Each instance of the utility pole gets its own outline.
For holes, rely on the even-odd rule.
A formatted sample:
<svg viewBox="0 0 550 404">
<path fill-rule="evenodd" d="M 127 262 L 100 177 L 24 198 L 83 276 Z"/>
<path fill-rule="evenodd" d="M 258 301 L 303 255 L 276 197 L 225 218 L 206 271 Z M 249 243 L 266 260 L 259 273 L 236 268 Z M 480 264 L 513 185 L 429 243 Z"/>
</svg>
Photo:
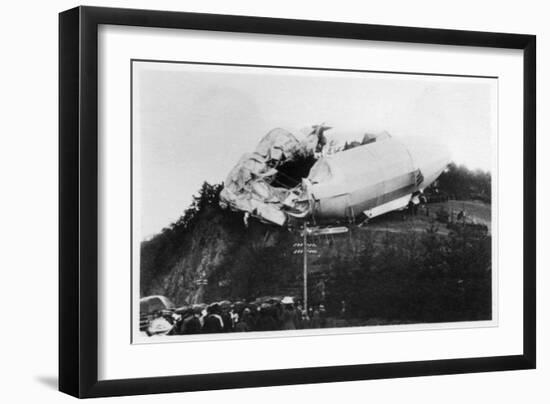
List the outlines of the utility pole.
<svg viewBox="0 0 550 404">
<path fill-rule="evenodd" d="M 307 266 L 308 248 L 307 237 L 308 230 L 307 229 L 307 223 L 304 219 L 303 234 L 303 275 L 304 283 L 303 287 L 304 287 L 303 293 L 304 301 L 304 309 L 306 313 L 306 317 L 309 314 L 308 311 L 307 284 L 307 277 L 308 273 Z"/>
<path fill-rule="evenodd" d="M 304 222 L 302 232 L 302 243 L 294 243 L 293 246 L 295 248 L 292 253 L 296 255 L 303 254 L 303 297 L 304 309 L 308 314 L 308 292 L 307 288 L 308 276 L 308 254 L 318 254 L 317 245 L 314 243 L 308 244 L 308 234 L 314 237 L 322 235 L 331 235 L 345 233 L 349 230 L 347 227 L 330 227 L 322 228 L 316 227 L 308 228 L 306 220 Z"/>
</svg>

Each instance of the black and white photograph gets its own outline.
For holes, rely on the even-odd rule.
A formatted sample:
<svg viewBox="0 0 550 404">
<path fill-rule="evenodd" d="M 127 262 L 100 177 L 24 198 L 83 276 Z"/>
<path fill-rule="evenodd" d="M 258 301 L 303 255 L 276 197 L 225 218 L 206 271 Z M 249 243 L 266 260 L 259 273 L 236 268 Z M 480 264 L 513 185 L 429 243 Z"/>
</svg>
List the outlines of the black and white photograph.
<svg viewBox="0 0 550 404">
<path fill-rule="evenodd" d="M 226 338 L 269 332 L 273 336 L 296 333 L 415 329 L 421 326 L 471 327 L 495 324 L 495 291 L 496 263 L 492 260 L 494 223 L 492 212 L 495 182 L 491 175 L 496 159 L 497 77 L 441 76 L 386 72 L 343 71 L 302 68 L 132 60 L 132 177 L 134 305 L 134 342 L 144 342 L 165 339 L 208 338 L 220 333 Z"/>
<path fill-rule="evenodd" d="M 550 109 L 550 24 L 542 2 L 463 1 L 456 8 L 434 0 L 374 2 L 211 0 L 200 2 L 95 0 L 86 6 L 74 1 L 46 2 L 6 2 L 3 25 L 2 115 L 2 272 L 3 276 L 2 403 L 75 403 L 74 399 L 109 398 L 109 403 L 223 403 L 255 404 L 403 402 L 434 404 L 545 402 L 550 378 L 550 351 L 543 342 L 550 338 L 550 247 L 550 192 L 545 180 L 550 169 L 549 149 Z"/>
</svg>

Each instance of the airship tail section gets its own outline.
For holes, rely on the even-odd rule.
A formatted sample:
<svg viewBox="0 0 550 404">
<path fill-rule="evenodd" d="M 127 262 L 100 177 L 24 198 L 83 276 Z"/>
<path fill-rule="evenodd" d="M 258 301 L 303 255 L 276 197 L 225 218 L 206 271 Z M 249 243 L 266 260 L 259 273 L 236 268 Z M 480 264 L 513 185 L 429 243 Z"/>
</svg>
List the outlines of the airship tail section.
<svg viewBox="0 0 550 404">
<path fill-rule="evenodd" d="M 423 175 L 423 180 L 419 185 L 419 189 L 423 190 L 437 179 L 446 168 L 451 161 L 450 153 L 447 146 L 441 139 L 420 137 L 413 136 L 402 139 L 402 142 L 409 152 L 416 166 Z"/>
</svg>

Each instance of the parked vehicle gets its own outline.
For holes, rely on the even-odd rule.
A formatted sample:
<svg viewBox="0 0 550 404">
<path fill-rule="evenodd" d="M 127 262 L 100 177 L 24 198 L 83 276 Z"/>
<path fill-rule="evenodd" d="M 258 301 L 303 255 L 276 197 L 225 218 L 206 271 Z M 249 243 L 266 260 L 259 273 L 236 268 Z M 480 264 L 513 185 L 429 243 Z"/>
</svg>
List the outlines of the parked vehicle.
<svg viewBox="0 0 550 404">
<path fill-rule="evenodd" d="M 170 333 L 175 325 L 176 307 L 167 297 L 159 295 L 152 296 L 148 296 L 140 299 L 140 331 L 144 331 L 149 335 L 165 335 Z"/>
</svg>

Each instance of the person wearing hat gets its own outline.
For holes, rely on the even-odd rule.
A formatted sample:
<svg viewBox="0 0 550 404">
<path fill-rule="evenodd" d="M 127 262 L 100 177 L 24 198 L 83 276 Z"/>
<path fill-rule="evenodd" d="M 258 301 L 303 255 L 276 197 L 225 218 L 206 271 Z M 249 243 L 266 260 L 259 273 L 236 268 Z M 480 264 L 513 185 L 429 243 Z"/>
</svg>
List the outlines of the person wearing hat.
<svg viewBox="0 0 550 404">
<path fill-rule="evenodd" d="M 295 303 L 295 311 L 296 315 L 295 319 L 296 329 L 303 329 L 303 317 L 302 313 L 303 309 L 300 303 Z"/>
<path fill-rule="evenodd" d="M 305 329 L 311 328 L 311 321 L 310 317 L 305 309 L 302 309 L 301 312 L 301 326 L 304 330 Z"/>
<path fill-rule="evenodd" d="M 294 305 L 294 301 L 292 297 L 286 296 L 281 302 L 284 306 L 282 317 L 282 330 L 293 330 L 297 329 L 296 323 L 296 319 L 297 315 Z"/>
<path fill-rule="evenodd" d="M 241 316 L 238 317 L 238 320 L 235 326 L 235 332 L 244 332 L 251 331 L 252 327 L 251 328 L 250 321 L 251 311 L 249 308 L 245 308 L 242 312 Z"/>
<path fill-rule="evenodd" d="M 227 304 L 223 305 L 220 305 L 221 310 L 221 314 L 220 315 L 223 322 L 223 331 L 226 332 L 232 332 L 233 330 L 233 320 L 232 315 L 231 306 Z"/>
<path fill-rule="evenodd" d="M 258 322 L 259 321 L 260 309 L 257 305 L 253 303 L 249 303 L 244 310 L 248 309 L 249 311 L 247 315 L 247 323 L 249 331 L 256 331 Z"/>
<path fill-rule="evenodd" d="M 221 315 L 220 317 L 221 312 L 219 304 L 213 303 L 208 307 L 207 312 L 208 313 L 204 320 L 203 333 L 218 333 L 223 332 L 224 326 L 223 321 Z"/>
<path fill-rule="evenodd" d="M 190 318 L 185 322 L 184 333 L 187 334 L 197 334 L 201 333 L 202 329 L 202 325 L 200 317 L 201 317 L 201 310 L 193 310 L 192 313 L 191 318 Z"/>
<path fill-rule="evenodd" d="M 275 320 L 272 314 L 272 309 L 270 304 L 266 303 L 262 303 L 260 307 L 260 313 L 259 318 L 256 325 L 258 331 L 272 331 L 277 329 L 277 325 Z"/>
<path fill-rule="evenodd" d="M 322 303 L 319 307 L 320 321 L 320 326 L 321 328 L 325 328 L 327 325 L 327 314 L 325 306 Z"/>
<path fill-rule="evenodd" d="M 313 313 L 311 317 L 311 327 L 314 328 L 320 328 L 321 326 L 321 321 L 319 309 L 317 307 L 313 309 Z"/>
</svg>

